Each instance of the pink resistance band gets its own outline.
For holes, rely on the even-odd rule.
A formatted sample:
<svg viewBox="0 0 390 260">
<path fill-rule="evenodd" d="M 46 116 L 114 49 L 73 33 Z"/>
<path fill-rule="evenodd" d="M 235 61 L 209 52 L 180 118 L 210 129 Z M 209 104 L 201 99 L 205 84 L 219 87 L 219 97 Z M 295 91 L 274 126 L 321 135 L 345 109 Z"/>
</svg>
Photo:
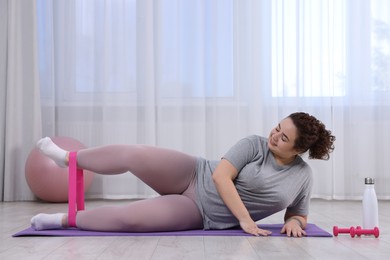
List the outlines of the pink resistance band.
<svg viewBox="0 0 390 260">
<path fill-rule="evenodd" d="M 84 187 L 83 170 L 77 168 L 77 152 L 69 152 L 69 171 L 68 194 L 68 223 L 69 227 L 76 227 L 76 215 L 78 210 L 84 210 Z"/>
</svg>

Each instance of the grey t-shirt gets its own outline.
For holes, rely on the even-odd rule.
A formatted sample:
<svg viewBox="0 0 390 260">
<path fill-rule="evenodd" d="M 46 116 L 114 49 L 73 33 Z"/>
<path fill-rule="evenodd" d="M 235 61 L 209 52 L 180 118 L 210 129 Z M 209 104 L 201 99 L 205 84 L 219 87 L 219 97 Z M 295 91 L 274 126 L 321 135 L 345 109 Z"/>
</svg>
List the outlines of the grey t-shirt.
<svg viewBox="0 0 390 260">
<path fill-rule="evenodd" d="M 223 157 L 235 166 L 239 173 L 237 177 L 234 181 L 235 186 L 242 200 L 249 212 L 253 220 L 257 221 L 267 217 L 275 213 L 287 208 L 289 212 L 299 215 L 307 215 L 309 206 L 312 183 L 312 172 L 310 167 L 299 155 L 291 164 L 282 166 L 277 164 L 273 155 L 270 151 L 267 144 L 268 140 L 263 137 L 252 135 L 241 140 L 232 147 Z M 196 169 L 197 173 L 197 182 L 196 186 L 197 194 L 197 202 L 203 216 L 205 229 L 225 229 L 240 225 L 238 221 L 233 215 L 221 199 L 212 179 L 212 174 L 219 161 L 210 161 L 202 158 L 198 158 Z"/>
</svg>

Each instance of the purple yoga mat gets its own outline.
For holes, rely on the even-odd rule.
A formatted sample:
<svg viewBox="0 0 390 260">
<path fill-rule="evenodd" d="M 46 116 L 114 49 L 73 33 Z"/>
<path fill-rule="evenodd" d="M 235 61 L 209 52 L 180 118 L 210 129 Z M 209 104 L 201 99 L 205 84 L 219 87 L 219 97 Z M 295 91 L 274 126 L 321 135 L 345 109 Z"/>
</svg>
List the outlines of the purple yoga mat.
<svg viewBox="0 0 390 260">
<path fill-rule="evenodd" d="M 30 236 L 253 236 L 243 232 L 241 229 L 213 230 L 189 230 L 185 231 L 163 232 L 133 233 L 134 232 L 105 232 L 89 231 L 81 230 L 73 228 L 65 229 L 50 230 L 36 231 L 30 227 L 13 235 L 13 237 Z M 320 228 L 314 224 L 308 224 L 306 229 L 307 237 L 332 237 L 332 235 L 326 231 Z M 280 231 L 283 225 L 284 224 L 261 224 L 260 228 L 272 231 L 272 236 L 279 236 L 286 237 L 286 234 L 280 234 Z"/>
</svg>

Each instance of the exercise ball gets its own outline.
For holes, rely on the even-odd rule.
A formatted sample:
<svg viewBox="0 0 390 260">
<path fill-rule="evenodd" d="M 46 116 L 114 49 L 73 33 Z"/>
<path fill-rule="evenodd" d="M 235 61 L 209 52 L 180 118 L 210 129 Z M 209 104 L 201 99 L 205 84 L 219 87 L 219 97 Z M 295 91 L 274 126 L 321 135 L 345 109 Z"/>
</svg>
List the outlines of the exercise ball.
<svg viewBox="0 0 390 260">
<path fill-rule="evenodd" d="M 25 175 L 27 183 L 34 195 L 43 201 L 52 202 L 68 202 L 68 167 L 64 168 L 60 167 L 51 159 L 43 154 L 35 147 L 30 152 L 25 164 Z M 77 151 L 86 147 L 82 143 L 75 139 L 67 137 L 54 136 L 56 137 L 51 137 L 52 141 L 60 147 L 68 151 Z M 94 175 L 94 173 L 89 171 L 84 170 L 84 192 L 86 192 L 92 183 Z"/>
</svg>

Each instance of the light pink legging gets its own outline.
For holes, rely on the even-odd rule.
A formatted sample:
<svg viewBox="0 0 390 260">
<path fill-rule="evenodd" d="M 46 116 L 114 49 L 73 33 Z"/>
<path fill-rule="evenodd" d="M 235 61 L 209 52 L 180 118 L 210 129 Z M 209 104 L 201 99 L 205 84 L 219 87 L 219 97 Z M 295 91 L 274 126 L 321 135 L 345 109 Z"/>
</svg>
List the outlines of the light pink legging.
<svg viewBox="0 0 390 260">
<path fill-rule="evenodd" d="M 195 202 L 195 181 L 196 175 L 195 170 L 196 158 L 192 156 L 176 151 L 161 148 L 142 145 L 111 145 L 95 148 L 80 150 L 77 155 L 77 163 L 79 168 L 90 170 L 96 173 L 108 175 L 121 173 L 129 171 L 161 195 L 155 198 L 136 201 L 123 206 L 105 206 L 94 209 L 77 212 L 76 221 L 77 227 L 85 230 L 108 231 L 146 232 L 161 231 L 172 231 L 203 228 L 202 216 Z"/>
</svg>

